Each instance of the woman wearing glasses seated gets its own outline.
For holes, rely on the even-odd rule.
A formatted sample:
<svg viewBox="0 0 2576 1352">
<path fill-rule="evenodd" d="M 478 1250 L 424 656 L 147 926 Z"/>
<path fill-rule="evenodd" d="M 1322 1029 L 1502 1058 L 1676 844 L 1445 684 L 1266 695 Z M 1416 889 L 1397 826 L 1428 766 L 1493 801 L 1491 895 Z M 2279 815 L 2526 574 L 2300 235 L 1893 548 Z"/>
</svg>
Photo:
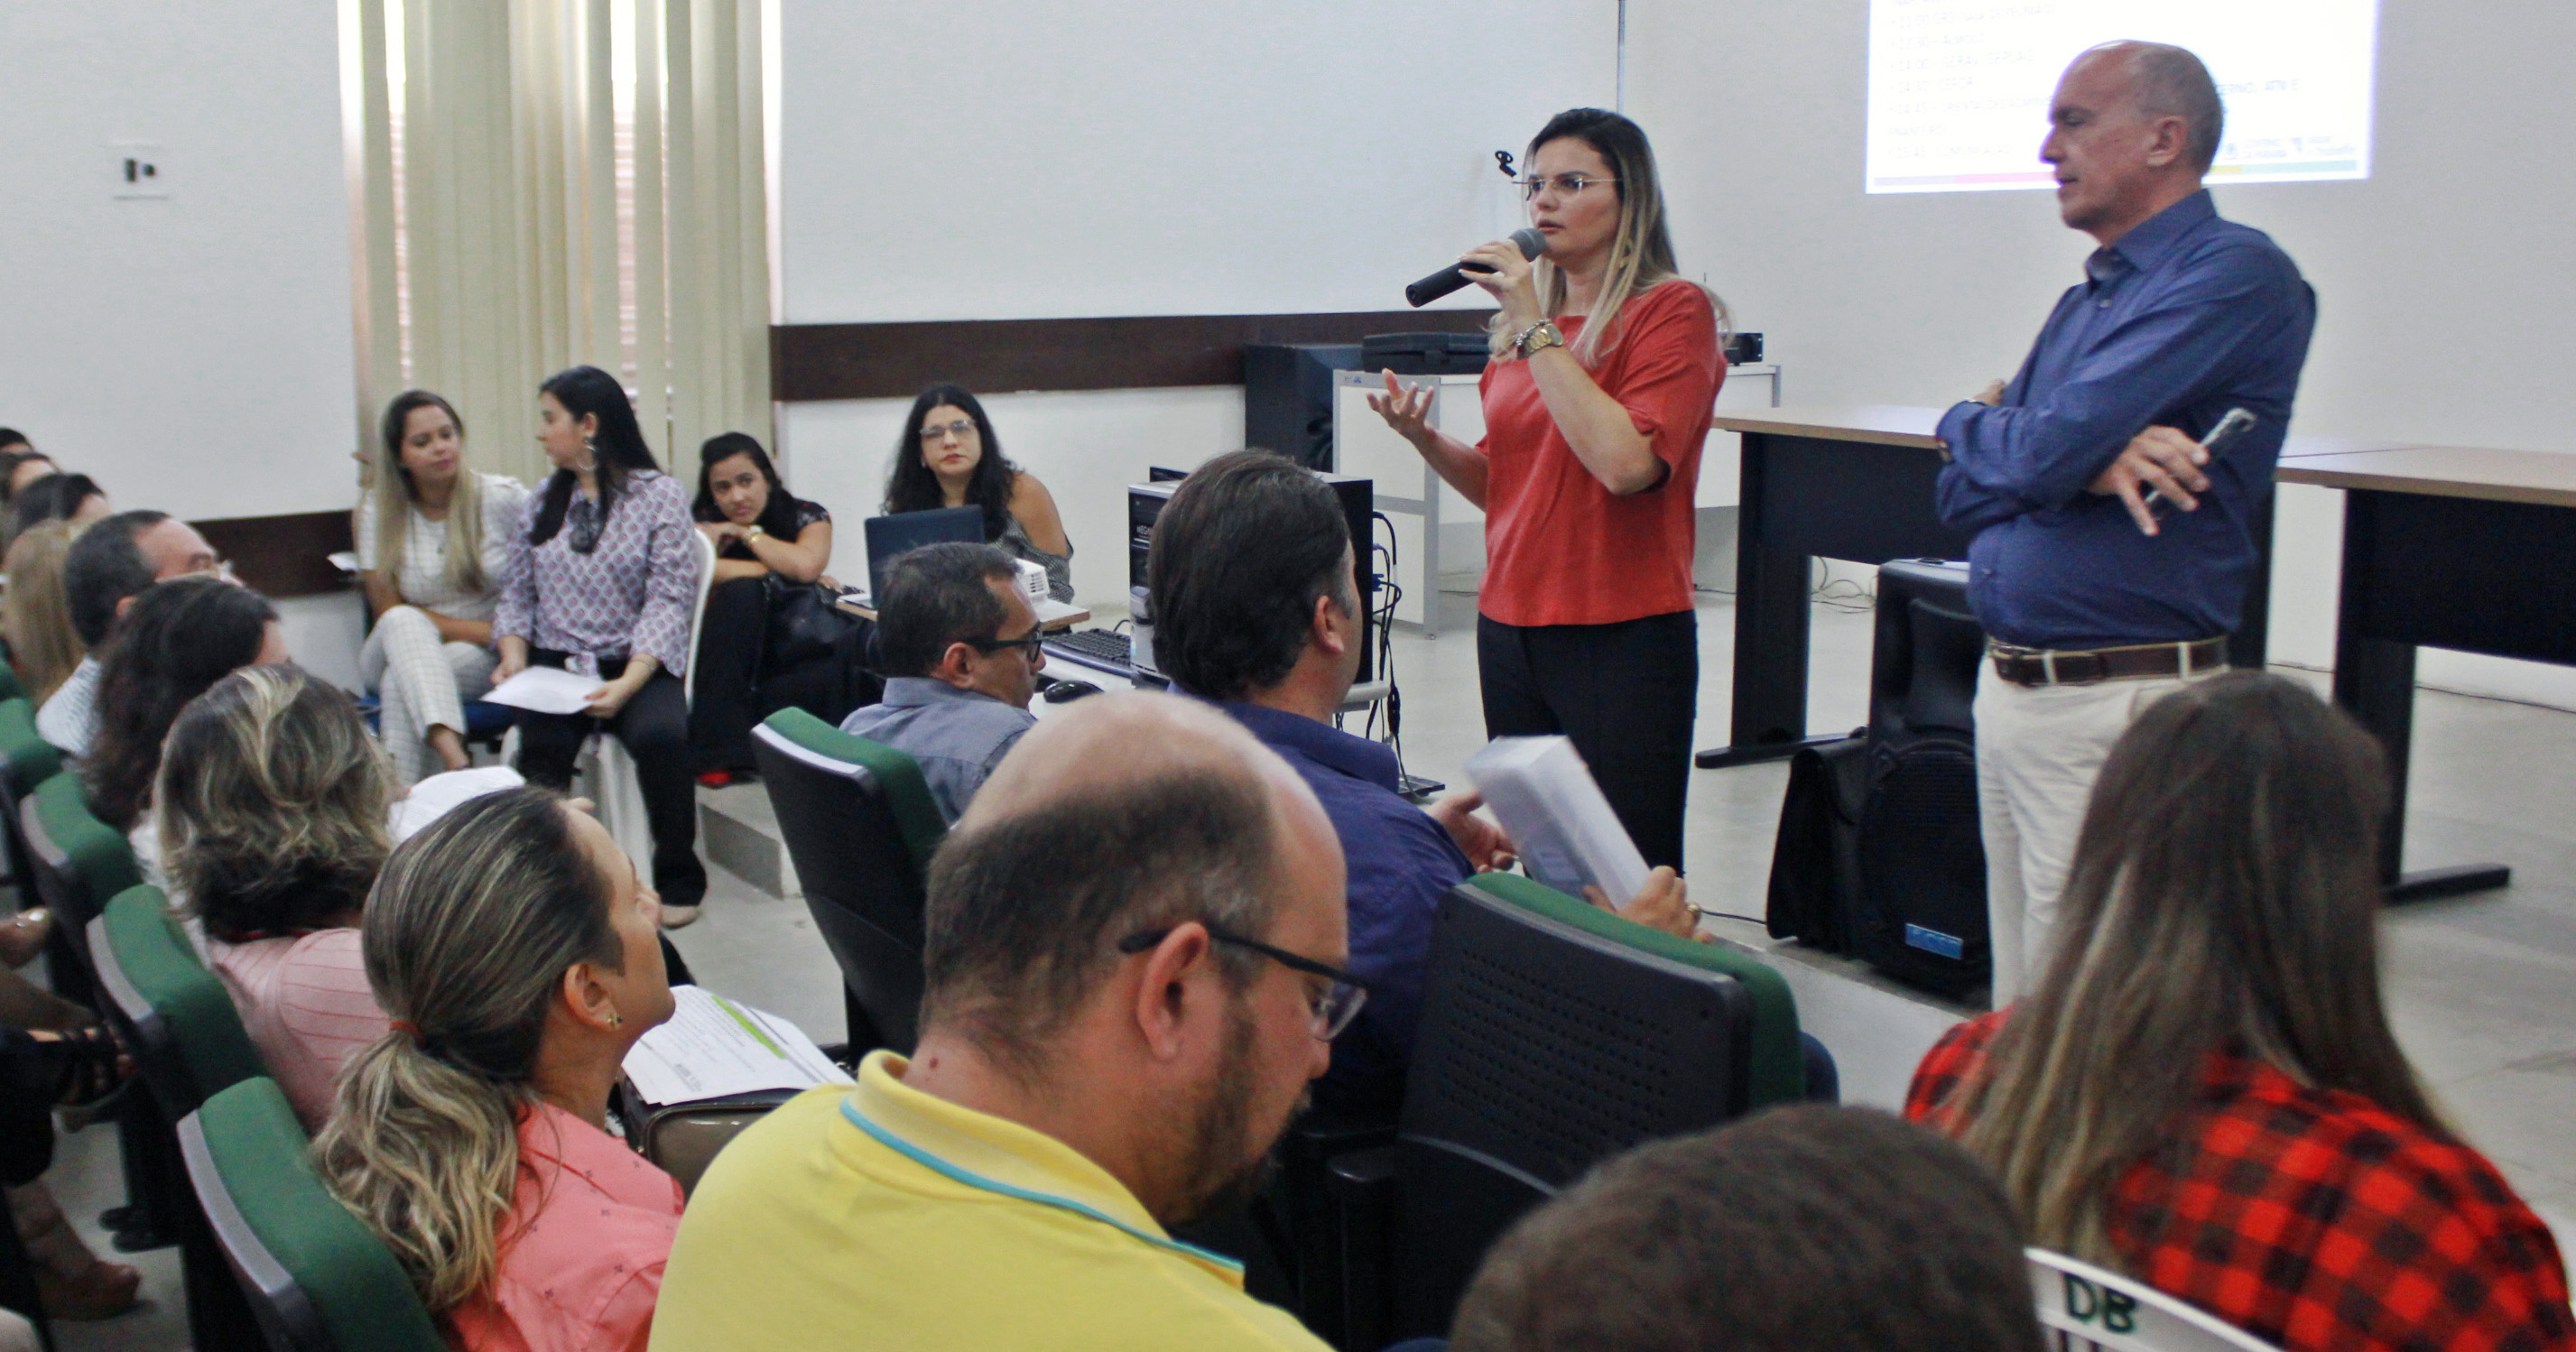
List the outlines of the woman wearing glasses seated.
<svg viewBox="0 0 2576 1352">
<path fill-rule="evenodd" d="M 1069 564 L 1073 550 L 1050 492 L 1036 477 L 1006 459 L 981 404 L 968 390 L 953 384 L 938 384 L 923 392 L 916 400 L 896 448 L 883 508 L 889 514 L 973 505 L 984 513 L 986 541 L 1046 570 L 1051 598 L 1070 603 L 1074 594 Z"/>
<path fill-rule="evenodd" d="M 1428 425 L 1429 391 L 1409 388 L 1392 375 L 1370 404 L 1451 485 L 1486 512 L 1487 568 L 1479 599 L 1478 660 L 1488 736 L 1568 735 L 1650 865 L 1680 867 L 1699 659 L 1693 601 L 1694 495 L 1715 394 L 1723 377 L 1723 308 L 1706 289 L 1679 276 L 1651 151 L 1643 131 L 1622 115 L 1578 108 L 1553 117 L 1529 145 L 1522 187 L 1531 224 L 1547 243 L 1536 261 L 1502 240 L 1471 249 L 1462 261 L 1492 270 L 1469 277 L 1501 302 L 1481 389 L 1486 438 L 1470 446 Z"/>
<path fill-rule="evenodd" d="M 581 714 L 524 714 L 517 768 L 532 784 L 568 791 L 581 745 L 594 730 L 618 737 L 635 762 L 653 841 L 653 886 L 664 899 L 662 924 L 673 929 L 696 919 L 707 879 L 695 851 L 696 807 L 684 687 L 699 578 L 689 499 L 679 482 L 660 472 L 623 390 L 610 374 L 586 365 L 559 373 L 541 386 L 539 442 L 556 471 L 529 501 L 522 525 L 511 537 L 494 625 L 501 657 L 493 679 L 502 682 L 535 664 L 603 679 Z"/>
</svg>

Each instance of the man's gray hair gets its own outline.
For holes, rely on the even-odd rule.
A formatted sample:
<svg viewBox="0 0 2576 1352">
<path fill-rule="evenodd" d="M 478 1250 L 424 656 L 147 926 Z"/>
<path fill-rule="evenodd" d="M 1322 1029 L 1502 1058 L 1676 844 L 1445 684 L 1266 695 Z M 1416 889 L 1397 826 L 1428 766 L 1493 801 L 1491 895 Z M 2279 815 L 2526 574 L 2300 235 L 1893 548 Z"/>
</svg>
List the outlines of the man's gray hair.
<svg viewBox="0 0 2576 1352">
<path fill-rule="evenodd" d="M 2090 51 L 2123 51 L 2129 55 L 2132 89 L 2139 111 L 2148 118 L 2179 116 L 2188 124 L 2187 154 L 2194 169 L 2205 175 L 2213 164 L 2223 139 L 2224 107 L 2213 78 L 2202 61 L 2190 50 L 2174 45 L 2134 41 L 2104 43 Z"/>
</svg>

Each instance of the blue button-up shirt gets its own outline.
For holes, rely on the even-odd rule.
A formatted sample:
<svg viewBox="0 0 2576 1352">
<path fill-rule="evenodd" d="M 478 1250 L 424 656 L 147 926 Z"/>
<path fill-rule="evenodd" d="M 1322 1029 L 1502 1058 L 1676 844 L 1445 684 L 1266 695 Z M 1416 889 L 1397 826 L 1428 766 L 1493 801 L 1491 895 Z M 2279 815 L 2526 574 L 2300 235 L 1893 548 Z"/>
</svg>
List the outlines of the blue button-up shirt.
<svg viewBox="0 0 2576 1352">
<path fill-rule="evenodd" d="M 2002 641 L 2027 647 L 2073 649 L 2208 638 L 2235 631 L 2257 559 L 2254 529 L 2266 505 L 2314 321 L 2314 296 L 2289 257 L 2261 231 L 2220 219 L 2206 190 L 2178 202 L 2089 257 L 2086 281 L 2063 295 L 1998 407 L 1966 402 L 1949 409 L 1938 430 L 1953 459 L 1940 475 L 1936 503 L 1945 523 L 1972 533 L 1970 599 L 1986 631 Z M 2158 504 L 2160 535 L 2144 536 L 2117 497 L 2092 495 L 2086 488 L 2132 439 L 2151 425 L 2171 426 L 2198 439 L 2237 405 L 2261 420 L 2205 470 L 2212 484 L 2191 513 Z"/>
<path fill-rule="evenodd" d="M 1396 757 L 1388 747 L 1299 715 L 1243 702 L 1217 703 L 1295 769 L 1314 791 L 1339 839 L 1347 864 L 1349 971 L 1373 983 L 1358 1019 L 1334 1042 L 1331 1069 L 1317 1087 L 1318 1104 L 1344 1111 L 1392 1110 L 1398 1105 L 1421 1010 L 1434 911 L 1448 889 L 1472 875 L 1474 869 L 1443 826 L 1398 793 L 1400 774 Z"/>
<path fill-rule="evenodd" d="M 1001 759 L 1036 721 L 1033 715 L 986 694 L 925 677 L 889 677 L 880 703 L 858 708 L 843 721 L 839 730 L 903 751 L 920 765 L 927 785 L 945 820 L 953 826 Z"/>
</svg>

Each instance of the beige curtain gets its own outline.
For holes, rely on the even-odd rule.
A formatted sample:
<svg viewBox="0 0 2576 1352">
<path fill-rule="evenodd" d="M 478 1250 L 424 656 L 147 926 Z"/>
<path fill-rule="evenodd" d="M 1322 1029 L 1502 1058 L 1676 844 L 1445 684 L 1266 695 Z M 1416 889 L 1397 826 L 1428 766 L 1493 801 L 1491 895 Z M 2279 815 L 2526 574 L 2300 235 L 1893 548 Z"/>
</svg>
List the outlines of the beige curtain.
<svg viewBox="0 0 2576 1352">
<path fill-rule="evenodd" d="M 549 470 L 533 445 L 535 387 L 555 370 L 586 363 L 617 373 L 633 395 L 646 436 L 669 469 L 693 478 L 697 445 L 722 430 L 771 439 L 767 337 L 769 305 L 759 0 L 350 0 L 352 198 L 360 237 L 358 289 L 362 435 L 391 395 L 415 385 L 445 394 L 465 418 L 474 463 L 534 484 Z"/>
</svg>

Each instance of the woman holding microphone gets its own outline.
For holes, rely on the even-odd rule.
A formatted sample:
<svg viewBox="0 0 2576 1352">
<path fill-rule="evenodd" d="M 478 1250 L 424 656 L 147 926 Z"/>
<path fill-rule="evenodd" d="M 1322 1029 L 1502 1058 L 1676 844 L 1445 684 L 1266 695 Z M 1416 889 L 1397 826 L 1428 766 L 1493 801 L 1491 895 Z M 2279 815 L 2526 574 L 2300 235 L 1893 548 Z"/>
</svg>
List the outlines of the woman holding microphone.
<svg viewBox="0 0 2576 1352">
<path fill-rule="evenodd" d="M 1471 249 L 1461 261 L 1492 270 L 1468 276 L 1499 300 L 1491 361 L 1479 382 L 1487 435 L 1472 447 L 1427 426 L 1429 391 L 1407 388 L 1391 374 L 1371 405 L 1448 483 L 1487 514 L 1487 564 L 1478 610 L 1480 684 L 1488 735 L 1569 735 L 1649 865 L 1680 866 L 1699 667 L 1691 575 L 1696 478 L 1724 365 L 1720 342 L 1723 308 L 1707 290 L 1678 276 L 1651 151 L 1643 131 L 1623 115 L 1585 107 L 1554 116 L 1530 143 L 1522 185 L 1532 224 L 1548 242 L 1536 261 L 1502 240 Z"/>
</svg>

